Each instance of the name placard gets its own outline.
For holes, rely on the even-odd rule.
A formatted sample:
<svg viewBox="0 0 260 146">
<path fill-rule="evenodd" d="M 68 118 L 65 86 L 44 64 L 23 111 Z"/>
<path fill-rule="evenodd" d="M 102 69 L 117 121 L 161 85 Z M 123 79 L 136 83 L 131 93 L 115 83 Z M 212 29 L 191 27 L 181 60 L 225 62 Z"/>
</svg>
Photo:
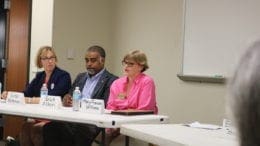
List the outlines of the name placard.
<svg viewBox="0 0 260 146">
<path fill-rule="evenodd" d="M 103 114 L 104 112 L 104 100 L 94 99 L 83 99 L 81 102 L 81 104 L 80 111 L 85 112 L 97 114 Z"/>
<path fill-rule="evenodd" d="M 61 97 L 59 96 L 51 96 L 47 95 L 49 96 L 42 98 L 40 98 L 40 105 L 44 107 L 57 109 L 61 107 L 62 106 Z"/>
<path fill-rule="evenodd" d="M 17 92 L 9 91 L 7 95 L 6 102 L 6 103 L 15 104 L 25 104 L 25 98 L 23 93 L 21 92 Z"/>
</svg>

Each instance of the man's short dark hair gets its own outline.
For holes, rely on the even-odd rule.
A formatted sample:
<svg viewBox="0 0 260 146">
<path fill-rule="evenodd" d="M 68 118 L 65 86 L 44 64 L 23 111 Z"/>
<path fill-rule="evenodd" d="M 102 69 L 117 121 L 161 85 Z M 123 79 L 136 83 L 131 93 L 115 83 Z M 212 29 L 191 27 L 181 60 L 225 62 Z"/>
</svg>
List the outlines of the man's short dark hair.
<svg viewBox="0 0 260 146">
<path fill-rule="evenodd" d="M 96 45 L 92 46 L 87 49 L 87 52 L 98 52 L 99 53 L 101 57 L 105 58 L 106 56 L 105 50 L 100 46 Z"/>
</svg>

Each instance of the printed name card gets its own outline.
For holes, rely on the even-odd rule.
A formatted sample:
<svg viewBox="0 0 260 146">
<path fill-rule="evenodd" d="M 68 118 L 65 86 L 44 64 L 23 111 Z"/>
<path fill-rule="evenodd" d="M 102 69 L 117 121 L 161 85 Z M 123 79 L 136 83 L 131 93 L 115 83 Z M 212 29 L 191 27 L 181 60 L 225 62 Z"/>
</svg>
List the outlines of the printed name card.
<svg viewBox="0 0 260 146">
<path fill-rule="evenodd" d="M 104 100 L 94 99 L 83 99 L 81 102 L 81 104 L 80 111 L 90 113 L 99 114 L 103 114 L 104 112 Z"/>
<path fill-rule="evenodd" d="M 47 95 L 49 96 L 42 98 L 40 98 L 40 105 L 44 107 L 56 109 L 60 108 L 62 106 L 61 97 L 59 96 L 51 96 Z"/>
<path fill-rule="evenodd" d="M 25 98 L 23 93 L 19 92 L 17 92 L 9 91 L 7 95 L 6 102 L 6 103 L 15 104 L 25 104 Z"/>
</svg>

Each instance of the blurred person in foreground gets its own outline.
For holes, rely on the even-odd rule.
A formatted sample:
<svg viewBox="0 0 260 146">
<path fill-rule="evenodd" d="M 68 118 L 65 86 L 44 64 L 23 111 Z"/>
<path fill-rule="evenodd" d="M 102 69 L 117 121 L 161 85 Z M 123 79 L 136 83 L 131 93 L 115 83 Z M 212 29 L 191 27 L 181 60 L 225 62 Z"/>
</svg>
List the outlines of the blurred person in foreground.
<svg viewBox="0 0 260 146">
<path fill-rule="evenodd" d="M 232 113 L 232 118 L 234 119 L 234 123 L 237 129 L 238 134 L 239 138 L 240 146 L 260 146 L 260 41 L 258 41 L 248 48 L 248 49 L 243 56 L 242 56 L 233 76 L 229 83 L 229 95 L 230 93 L 229 103 Z"/>
</svg>

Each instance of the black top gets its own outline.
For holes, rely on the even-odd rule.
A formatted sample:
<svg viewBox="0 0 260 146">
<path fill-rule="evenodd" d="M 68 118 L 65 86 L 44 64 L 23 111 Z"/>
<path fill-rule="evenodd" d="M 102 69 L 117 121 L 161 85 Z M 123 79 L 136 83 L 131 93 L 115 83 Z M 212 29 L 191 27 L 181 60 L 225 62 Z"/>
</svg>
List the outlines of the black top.
<svg viewBox="0 0 260 146">
<path fill-rule="evenodd" d="M 56 66 L 54 70 L 52 73 L 47 85 L 48 91 L 48 95 L 59 96 L 60 96 L 63 98 L 64 95 L 68 93 L 70 88 L 71 88 L 71 78 L 69 73 L 57 67 Z M 45 80 L 46 75 L 44 71 L 42 71 L 37 73 L 35 78 L 31 81 L 29 85 L 28 84 L 26 88 L 24 91 L 24 96 L 27 97 L 39 97 L 40 95 L 40 90 Z"/>
</svg>

